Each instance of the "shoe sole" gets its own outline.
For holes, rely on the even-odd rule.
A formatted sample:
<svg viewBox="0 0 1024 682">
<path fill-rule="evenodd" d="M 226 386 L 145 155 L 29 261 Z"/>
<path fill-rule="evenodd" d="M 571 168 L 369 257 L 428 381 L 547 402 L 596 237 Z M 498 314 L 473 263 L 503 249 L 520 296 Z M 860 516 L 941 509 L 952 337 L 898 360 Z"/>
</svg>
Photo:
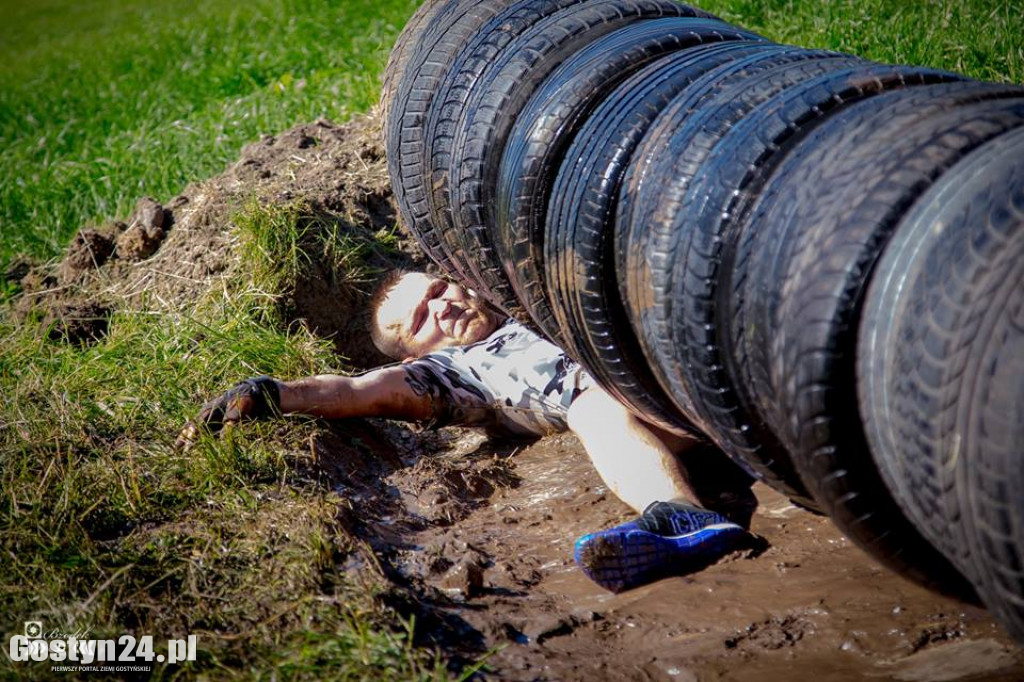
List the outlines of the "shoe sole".
<svg viewBox="0 0 1024 682">
<path fill-rule="evenodd" d="M 619 592 L 636 587 L 664 577 L 685 575 L 704 568 L 735 548 L 735 538 L 746 534 L 740 526 L 730 523 L 711 524 L 693 533 L 675 536 L 662 536 L 638 529 L 623 531 L 604 531 L 583 536 L 576 542 L 574 559 L 586 575 L 601 586 L 613 592 Z"/>
</svg>

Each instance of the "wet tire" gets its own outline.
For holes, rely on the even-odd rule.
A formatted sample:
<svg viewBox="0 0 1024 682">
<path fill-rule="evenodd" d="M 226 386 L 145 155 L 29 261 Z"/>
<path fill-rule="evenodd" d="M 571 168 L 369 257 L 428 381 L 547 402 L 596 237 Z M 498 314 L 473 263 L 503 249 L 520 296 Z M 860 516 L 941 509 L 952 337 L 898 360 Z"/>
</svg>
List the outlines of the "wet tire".
<svg viewBox="0 0 1024 682">
<path fill-rule="evenodd" d="M 546 214 L 552 184 L 568 148 L 589 114 L 623 79 L 642 67 L 644 75 L 636 77 L 655 86 L 640 106 L 658 111 L 681 89 L 712 68 L 771 45 L 764 41 L 753 42 L 745 33 L 722 31 L 717 21 L 686 20 L 704 43 L 717 39 L 727 41 L 694 47 L 665 56 L 666 50 L 679 49 L 682 36 L 670 34 L 638 38 L 622 30 L 598 40 L 562 64 L 540 87 L 518 118 L 505 148 L 499 171 L 494 242 L 501 261 L 514 290 L 533 322 L 553 338 L 558 333 L 544 285 L 543 249 Z M 659 22 L 645 22 L 637 26 L 646 35 Z"/>
<path fill-rule="evenodd" d="M 1020 467 L 1020 450 L 1024 442 L 1024 128 L 987 142 L 949 171 L 926 192 L 896 230 L 876 268 L 868 293 L 859 332 L 857 377 L 860 409 L 873 456 L 894 496 L 919 529 L 973 581 L 986 605 L 1019 641 L 1024 640 L 1024 548 L 1024 467 Z"/>
<path fill-rule="evenodd" d="M 652 176 L 660 189 L 646 193 L 647 205 L 635 199 L 640 214 L 655 216 L 640 223 L 616 223 L 615 210 L 620 196 L 620 186 L 634 150 L 654 120 L 655 109 L 635 105 L 625 91 L 598 109 L 581 133 L 567 157 L 580 160 L 575 168 L 564 167 L 552 198 L 560 204 L 562 244 L 556 241 L 547 257 L 560 259 L 546 262 L 559 285 L 565 323 L 575 336 L 585 338 L 590 346 L 580 351 L 596 355 L 599 362 L 622 364 L 621 356 L 635 356 L 654 369 L 655 383 L 671 397 L 679 411 L 717 442 L 721 440 L 689 390 L 664 379 L 674 371 L 663 341 L 649 336 L 649 322 L 663 311 L 657 306 L 631 308 L 633 325 L 645 338 L 638 340 L 632 330 L 619 285 L 612 246 L 617 237 L 614 229 L 629 226 L 639 241 L 652 245 L 647 255 L 668 263 L 669 258 L 656 252 L 667 247 L 668 233 L 656 238 L 660 228 L 667 228 L 675 215 L 667 203 L 686 194 L 673 191 L 686 183 L 690 174 L 668 162 L 665 176 Z M 756 104 L 788 86 L 827 71 L 860 62 L 855 58 L 830 52 L 804 50 L 786 46 L 772 46 L 712 71 L 673 100 L 672 125 L 659 118 L 654 124 L 665 126 L 667 146 L 649 151 L 674 161 L 685 156 L 694 172 L 717 139 Z M 657 264 L 647 260 L 654 296 L 644 297 L 651 289 L 638 293 L 648 301 L 658 296 Z M 780 480 L 771 481 L 796 498 L 800 493 Z M 637 249 L 637 242 L 626 241 L 628 250 Z M 765 472 L 747 469 L 753 474 L 765 479 Z M 587 273 L 585 279 L 574 275 L 581 272 Z M 623 255 L 621 247 L 614 252 Z"/>
<path fill-rule="evenodd" d="M 439 9 L 448 0 L 425 0 L 417 9 L 401 31 L 392 49 L 383 75 L 381 92 L 378 104 L 379 119 L 381 132 L 386 135 L 394 92 L 404 73 L 406 65 L 422 34 Z"/>
<path fill-rule="evenodd" d="M 462 252 L 453 254 L 444 233 L 452 228 L 451 212 L 448 203 L 448 176 L 454 128 L 465 112 L 466 102 L 481 78 L 508 45 L 544 18 L 567 7 L 580 4 L 580 0 L 521 0 L 511 3 L 478 27 L 463 45 L 436 85 L 426 112 L 421 145 L 416 149 L 409 149 L 402 170 L 410 181 L 413 177 L 426 179 L 412 195 L 415 201 L 423 201 L 430 228 L 453 266 L 470 286 L 478 288 L 479 284 L 473 279 Z M 506 301 L 506 312 L 514 312 L 517 306 L 515 301 Z"/>
<path fill-rule="evenodd" d="M 829 119 L 803 140 L 769 179 L 747 224 L 757 225 L 747 295 L 761 324 L 771 324 L 768 347 L 770 392 L 763 400 L 778 407 L 767 419 L 790 452 L 806 486 L 843 532 L 888 567 L 922 584 L 950 595 L 974 600 L 972 588 L 954 566 L 917 531 L 892 498 L 868 452 L 856 402 L 855 344 L 864 291 L 874 264 L 888 236 L 911 204 L 940 174 L 977 146 L 1024 121 L 1024 101 L 1002 100 L 1020 94 L 1020 89 L 972 83 L 951 83 L 884 94 L 852 106 Z"/>
<path fill-rule="evenodd" d="M 526 102 L 550 73 L 568 58 L 602 36 L 635 22 L 668 17 L 695 16 L 698 12 L 684 5 L 666 0 L 592 0 L 562 10 L 544 19 L 513 41 L 502 51 L 474 89 L 455 130 L 450 160 L 448 204 L 451 210 L 452 224 L 441 226 L 445 242 L 456 263 L 464 269 L 474 287 L 501 308 L 516 307 L 517 299 L 491 241 L 489 226 L 493 223 L 498 167 L 510 131 Z"/>
<path fill-rule="evenodd" d="M 396 202 L 403 222 L 429 257 L 449 274 L 463 280 L 465 276 L 453 264 L 429 215 L 425 169 L 425 142 L 432 133 L 426 129 L 427 117 L 437 89 L 461 51 L 489 19 L 509 7 L 508 0 L 448 0 L 433 11 L 424 28 L 420 31 L 418 43 L 407 59 L 404 70 L 395 87 L 385 137 L 389 173 Z"/>
<path fill-rule="evenodd" d="M 677 334 L 674 346 L 662 345 L 659 352 L 680 374 L 679 380 L 692 393 L 697 408 L 721 447 L 772 486 L 807 508 L 818 508 L 793 465 L 791 456 L 756 409 L 756 396 L 745 389 L 741 374 L 735 369 L 732 325 L 742 310 L 743 261 L 735 261 L 737 238 L 752 202 L 782 157 L 827 116 L 848 104 L 889 89 L 954 80 L 959 78 L 946 72 L 918 68 L 860 64 L 819 75 L 768 98 L 734 123 L 736 107 L 741 111 L 750 106 L 723 92 L 719 112 L 704 119 L 726 124 L 726 132 L 711 149 L 676 208 L 671 230 L 665 231 L 661 244 L 669 243 L 664 260 L 670 269 L 655 281 L 667 282 L 672 314 L 666 326 Z"/>
</svg>

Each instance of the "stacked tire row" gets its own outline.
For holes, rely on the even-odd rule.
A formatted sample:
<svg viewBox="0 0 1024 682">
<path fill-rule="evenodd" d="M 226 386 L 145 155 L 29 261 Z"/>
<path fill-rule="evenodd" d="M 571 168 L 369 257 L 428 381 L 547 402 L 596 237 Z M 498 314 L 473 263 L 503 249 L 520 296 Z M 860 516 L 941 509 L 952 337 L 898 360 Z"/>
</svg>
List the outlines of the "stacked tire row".
<svg viewBox="0 0 1024 682">
<path fill-rule="evenodd" d="M 972 602 L 980 597 L 1015 637 L 1024 640 L 1024 260 L 1024 87 L 982 83 L 936 69 L 876 64 L 850 55 L 780 45 L 671 0 L 426 0 L 399 38 L 387 69 L 381 108 L 392 182 L 404 221 L 429 255 L 447 272 L 562 346 L 635 413 L 671 431 L 701 431 L 748 471 L 801 504 L 828 514 L 844 533 L 885 564 L 926 586 Z"/>
</svg>

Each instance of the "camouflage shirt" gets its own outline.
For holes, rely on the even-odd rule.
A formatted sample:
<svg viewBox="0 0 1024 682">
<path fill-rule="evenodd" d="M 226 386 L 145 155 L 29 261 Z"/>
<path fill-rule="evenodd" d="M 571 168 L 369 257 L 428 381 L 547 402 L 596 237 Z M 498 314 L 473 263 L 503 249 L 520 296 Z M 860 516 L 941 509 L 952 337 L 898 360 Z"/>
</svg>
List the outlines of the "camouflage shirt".
<svg viewBox="0 0 1024 682">
<path fill-rule="evenodd" d="M 566 416 L 571 402 L 585 389 L 595 384 L 589 375 L 560 349 L 513 319 L 509 319 L 485 340 L 469 345 L 446 348 L 401 365 L 407 374 L 406 381 L 418 395 L 429 396 L 433 404 L 433 417 L 429 426 L 438 427 L 448 425 L 484 427 L 489 433 L 518 436 L 537 436 L 567 430 Z"/>
</svg>

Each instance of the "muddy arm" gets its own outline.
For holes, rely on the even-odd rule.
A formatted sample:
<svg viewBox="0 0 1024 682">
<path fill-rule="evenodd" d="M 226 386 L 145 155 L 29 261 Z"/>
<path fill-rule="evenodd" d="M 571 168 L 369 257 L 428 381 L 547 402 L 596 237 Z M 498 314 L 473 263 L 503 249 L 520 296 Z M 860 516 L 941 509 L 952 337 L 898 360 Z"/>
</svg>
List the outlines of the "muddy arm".
<svg viewBox="0 0 1024 682">
<path fill-rule="evenodd" d="M 401 366 L 391 366 L 353 377 L 330 375 L 313 376 L 289 382 L 279 382 L 281 405 L 281 412 L 288 414 L 305 414 L 329 418 L 377 417 L 414 421 L 429 419 L 432 415 L 432 407 L 429 398 L 414 392 L 406 380 L 407 374 Z"/>
<path fill-rule="evenodd" d="M 226 425 L 246 419 L 259 419 L 281 414 L 305 414 L 330 418 L 380 417 L 412 421 L 424 420 L 433 417 L 433 404 L 428 396 L 416 392 L 406 380 L 407 374 L 401 366 L 391 366 L 354 377 L 331 375 L 314 376 L 284 383 L 264 376 L 243 381 L 224 394 L 206 403 L 195 420 L 187 422 L 175 441 L 176 448 L 190 448 L 202 430 L 216 432 Z"/>
</svg>

